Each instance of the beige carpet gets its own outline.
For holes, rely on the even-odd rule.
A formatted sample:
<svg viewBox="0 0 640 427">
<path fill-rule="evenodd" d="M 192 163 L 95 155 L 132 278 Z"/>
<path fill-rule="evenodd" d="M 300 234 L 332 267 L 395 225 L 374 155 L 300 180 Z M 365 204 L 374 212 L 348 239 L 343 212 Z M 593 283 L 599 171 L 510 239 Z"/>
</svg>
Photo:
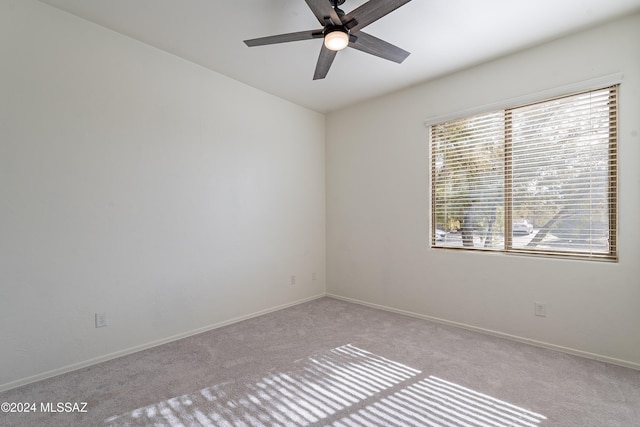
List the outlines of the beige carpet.
<svg viewBox="0 0 640 427">
<path fill-rule="evenodd" d="M 360 426 L 640 426 L 640 372 L 378 310 L 328 298 L 324 298 L 97 365 L 0 394 L 0 402 L 34 402 L 36 412 L 0 414 L 0 426 L 305 426 L 309 425 Z M 86 410 L 68 414 L 67 409 Z"/>
</svg>

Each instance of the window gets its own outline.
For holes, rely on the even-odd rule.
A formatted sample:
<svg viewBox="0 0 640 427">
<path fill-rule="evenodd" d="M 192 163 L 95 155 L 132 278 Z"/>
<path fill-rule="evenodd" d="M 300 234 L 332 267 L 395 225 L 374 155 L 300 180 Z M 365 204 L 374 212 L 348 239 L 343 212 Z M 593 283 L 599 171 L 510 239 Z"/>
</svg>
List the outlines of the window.
<svg viewBox="0 0 640 427">
<path fill-rule="evenodd" d="M 617 256 L 616 239 L 617 213 L 617 101 L 618 85 L 605 88 L 430 125 L 432 222 L 431 247 L 451 248 L 615 260 Z"/>
</svg>

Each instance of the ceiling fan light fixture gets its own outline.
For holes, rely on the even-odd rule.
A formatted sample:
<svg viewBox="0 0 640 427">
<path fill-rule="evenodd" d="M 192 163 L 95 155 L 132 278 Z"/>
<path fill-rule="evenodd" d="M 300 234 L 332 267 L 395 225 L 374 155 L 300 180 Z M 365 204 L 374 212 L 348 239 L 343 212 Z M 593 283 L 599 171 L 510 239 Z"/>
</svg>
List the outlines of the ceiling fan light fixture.
<svg viewBox="0 0 640 427">
<path fill-rule="evenodd" d="M 349 43 L 349 35 L 347 31 L 342 28 L 338 27 L 332 29 L 324 34 L 324 44 L 327 49 L 334 51 L 339 51 L 347 47 Z"/>
</svg>

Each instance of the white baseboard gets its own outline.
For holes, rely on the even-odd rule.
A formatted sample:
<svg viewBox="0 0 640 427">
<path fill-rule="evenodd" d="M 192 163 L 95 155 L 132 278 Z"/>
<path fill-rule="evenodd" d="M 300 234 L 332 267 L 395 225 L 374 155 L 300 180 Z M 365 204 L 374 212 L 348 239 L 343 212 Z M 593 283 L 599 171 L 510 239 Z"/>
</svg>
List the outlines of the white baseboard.
<svg viewBox="0 0 640 427">
<path fill-rule="evenodd" d="M 421 314 L 398 309 L 391 307 L 372 303 L 360 300 L 329 293 L 325 294 L 328 297 L 378 309 L 435 322 L 498 337 L 531 345 L 545 348 L 577 356 L 595 360 L 629 368 L 640 370 L 640 364 L 632 362 L 570 348 L 517 336 L 482 328 L 466 324 Z"/>
<path fill-rule="evenodd" d="M 534 340 L 478 327 L 394 308 L 334 294 L 328 293 L 313 296 L 259 311 L 172 336 L 83 361 L 0 385 L 1 392 L 83 368 L 178 340 L 270 313 L 327 296 L 332 298 L 378 309 L 448 325 L 540 347 L 630 368 L 640 370 L 640 364 L 610 357 Z"/>
<path fill-rule="evenodd" d="M 76 370 L 127 355 L 202 333 L 256 317 L 277 311 L 324 297 L 324 293 L 298 300 L 227 320 L 200 328 L 182 333 L 129 348 L 62 367 L 0 385 L 0 392 L 6 391 L 21 386 L 53 377 Z"/>
</svg>

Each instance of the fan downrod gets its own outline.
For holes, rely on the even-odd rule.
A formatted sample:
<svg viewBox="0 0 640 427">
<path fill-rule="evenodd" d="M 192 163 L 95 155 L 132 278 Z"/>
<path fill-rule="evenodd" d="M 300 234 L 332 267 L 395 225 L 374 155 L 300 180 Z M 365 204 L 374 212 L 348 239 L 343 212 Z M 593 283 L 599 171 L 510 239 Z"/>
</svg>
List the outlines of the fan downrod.
<svg viewBox="0 0 640 427">
<path fill-rule="evenodd" d="M 345 12 L 341 9 L 338 7 L 345 3 L 345 0 L 330 0 L 330 2 L 338 16 L 339 16 L 341 20 L 342 18 L 345 14 Z"/>
</svg>

